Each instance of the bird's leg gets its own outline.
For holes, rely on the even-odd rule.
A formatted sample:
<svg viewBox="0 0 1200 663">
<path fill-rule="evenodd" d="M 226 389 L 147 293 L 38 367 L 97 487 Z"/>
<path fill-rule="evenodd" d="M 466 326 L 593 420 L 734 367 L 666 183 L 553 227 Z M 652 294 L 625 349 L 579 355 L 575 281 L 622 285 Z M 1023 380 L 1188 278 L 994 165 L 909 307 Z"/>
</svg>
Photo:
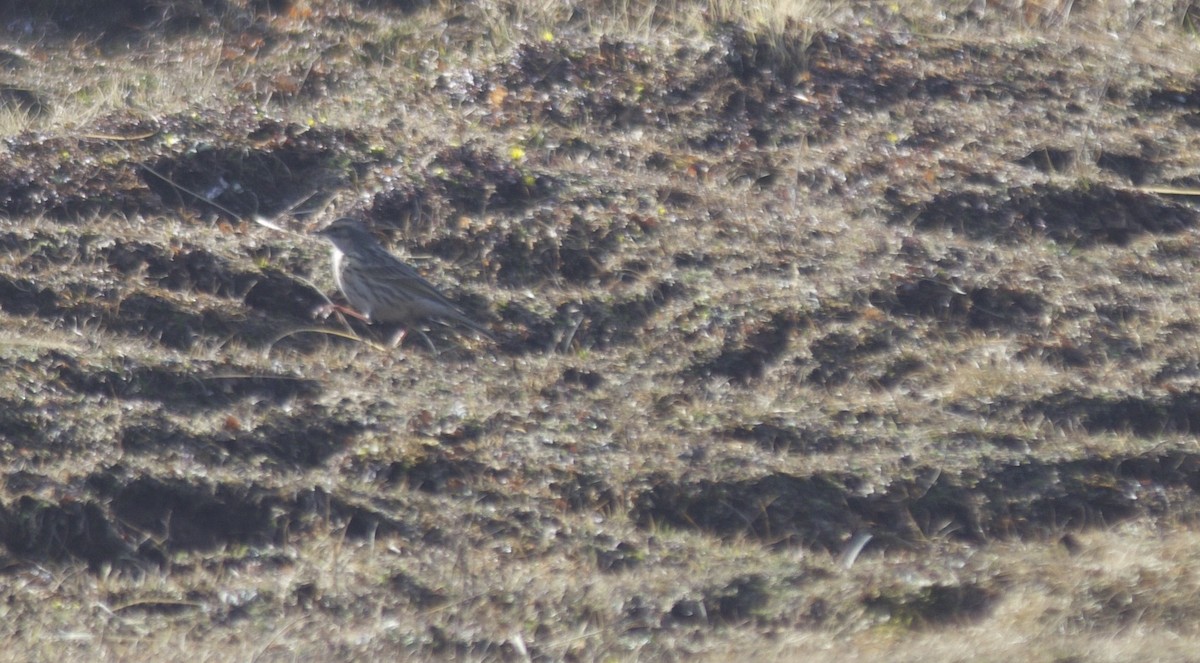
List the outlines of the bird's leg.
<svg viewBox="0 0 1200 663">
<path fill-rule="evenodd" d="M 400 346 L 403 341 L 406 337 L 408 330 L 402 327 L 390 337 L 388 344 L 393 349 Z M 426 343 L 435 356 L 440 354 L 428 335 L 418 329 L 417 332 Z"/>
<path fill-rule="evenodd" d="M 404 339 L 408 330 L 402 327 L 390 337 L 388 344 L 390 348 L 395 348 L 400 346 Z"/>
</svg>

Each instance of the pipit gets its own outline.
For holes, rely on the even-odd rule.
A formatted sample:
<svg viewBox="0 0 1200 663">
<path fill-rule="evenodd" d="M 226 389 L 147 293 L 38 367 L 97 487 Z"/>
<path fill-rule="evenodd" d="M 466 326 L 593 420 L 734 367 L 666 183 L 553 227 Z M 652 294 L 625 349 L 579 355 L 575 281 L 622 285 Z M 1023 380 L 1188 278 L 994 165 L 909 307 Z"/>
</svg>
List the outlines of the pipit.
<svg viewBox="0 0 1200 663">
<path fill-rule="evenodd" d="M 338 307 L 334 308 L 370 323 L 397 323 L 402 328 L 392 340 L 392 346 L 399 345 L 409 326 L 429 320 L 458 323 L 494 340 L 490 332 L 470 318 L 414 269 L 388 252 L 358 220 L 341 218 L 315 233 L 333 243 L 332 260 L 334 276 L 339 290 L 354 310 Z M 327 316 L 331 307 L 323 307 Z"/>
</svg>

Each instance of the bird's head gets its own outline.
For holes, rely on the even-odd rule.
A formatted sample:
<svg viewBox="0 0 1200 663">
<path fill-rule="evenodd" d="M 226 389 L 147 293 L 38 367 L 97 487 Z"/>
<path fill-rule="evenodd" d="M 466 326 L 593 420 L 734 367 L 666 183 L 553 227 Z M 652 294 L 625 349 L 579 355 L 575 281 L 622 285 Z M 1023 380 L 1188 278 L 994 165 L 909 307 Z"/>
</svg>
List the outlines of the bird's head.
<svg viewBox="0 0 1200 663">
<path fill-rule="evenodd" d="M 336 248 L 344 253 L 359 253 L 377 242 L 374 238 L 360 221 L 350 218 L 340 218 L 314 233 L 333 243 Z"/>
</svg>

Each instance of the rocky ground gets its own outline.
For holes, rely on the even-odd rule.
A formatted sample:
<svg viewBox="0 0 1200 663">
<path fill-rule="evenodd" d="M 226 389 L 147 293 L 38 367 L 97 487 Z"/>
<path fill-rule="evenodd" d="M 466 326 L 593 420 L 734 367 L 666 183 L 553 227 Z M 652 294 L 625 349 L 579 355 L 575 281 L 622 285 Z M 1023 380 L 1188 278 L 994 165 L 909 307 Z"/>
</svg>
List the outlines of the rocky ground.
<svg viewBox="0 0 1200 663">
<path fill-rule="evenodd" d="M 1200 59 L 1193 6 L 1126 3 L 778 3 L 503 3 L 114 1 L 105 5 L 66 0 L 0 10 L 0 358 L 6 378 L 0 386 L 0 660 L 673 660 L 698 658 L 1127 660 L 1189 660 L 1198 644 L 1200 430 L 1200 233 L 1195 199 L 1200 159 Z M 495 344 L 438 327 L 389 350 L 386 331 L 311 313 L 335 293 L 325 246 L 308 232 L 341 215 L 356 215 L 497 335 Z"/>
</svg>

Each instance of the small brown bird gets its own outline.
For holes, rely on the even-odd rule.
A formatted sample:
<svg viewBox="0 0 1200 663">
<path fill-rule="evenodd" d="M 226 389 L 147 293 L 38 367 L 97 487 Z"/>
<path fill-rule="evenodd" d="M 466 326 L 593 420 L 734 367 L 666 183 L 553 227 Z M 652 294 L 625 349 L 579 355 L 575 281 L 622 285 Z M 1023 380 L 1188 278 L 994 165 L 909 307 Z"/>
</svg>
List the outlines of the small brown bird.
<svg viewBox="0 0 1200 663">
<path fill-rule="evenodd" d="M 494 340 L 490 332 L 470 318 L 414 269 L 388 252 L 358 220 L 341 217 L 316 233 L 333 243 L 332 262 L 337 287 L 355 311 L 345 311 L 370 323 L 396 323 L 405 327 L 428 320 L 458 323 Z M 393 345 L 399 345 L 407 331 L 403 328 L 393 340 Z"/>
</svg>

